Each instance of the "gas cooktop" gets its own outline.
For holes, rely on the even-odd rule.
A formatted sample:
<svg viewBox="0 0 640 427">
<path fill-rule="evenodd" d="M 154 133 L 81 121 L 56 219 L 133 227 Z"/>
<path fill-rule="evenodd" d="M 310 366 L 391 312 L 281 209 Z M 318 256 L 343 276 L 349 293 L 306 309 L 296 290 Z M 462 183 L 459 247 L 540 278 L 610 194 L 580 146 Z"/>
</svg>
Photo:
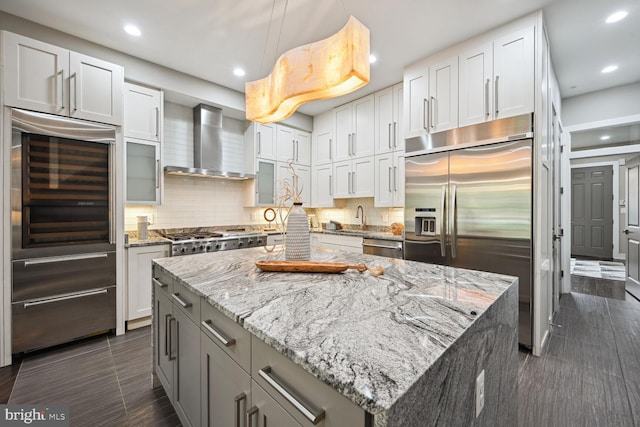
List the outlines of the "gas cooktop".
<svg viewBox="0 0 640 427">
<path fill-rule="evenodd" d="M 255 232 L 235 229 L 228 232 L 213 232 L 197 229 L 192 231 L 179 231 L 157 230 L 159 234 L 171 241 L 171 256 L 178 256 L 202 253 L 239 249 L 250 247 L 265 246 L 267 238 L 266 234 Z"/>
</svg>

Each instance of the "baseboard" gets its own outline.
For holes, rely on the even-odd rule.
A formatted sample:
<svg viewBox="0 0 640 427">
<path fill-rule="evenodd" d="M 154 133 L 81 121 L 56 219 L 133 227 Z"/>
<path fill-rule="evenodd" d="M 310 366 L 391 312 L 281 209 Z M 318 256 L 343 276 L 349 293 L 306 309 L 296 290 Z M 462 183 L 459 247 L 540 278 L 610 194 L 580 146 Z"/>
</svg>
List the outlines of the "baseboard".
<svg viewBox="0 0 640 427">
<path fill-rule="evenodd" d="M 138 319 L 130 320 L 126 322 L 126 330 L 132 330 L 151 325 L 152 321 L 151 315 L 147 317 L 145 317 Z"/>
</svg>

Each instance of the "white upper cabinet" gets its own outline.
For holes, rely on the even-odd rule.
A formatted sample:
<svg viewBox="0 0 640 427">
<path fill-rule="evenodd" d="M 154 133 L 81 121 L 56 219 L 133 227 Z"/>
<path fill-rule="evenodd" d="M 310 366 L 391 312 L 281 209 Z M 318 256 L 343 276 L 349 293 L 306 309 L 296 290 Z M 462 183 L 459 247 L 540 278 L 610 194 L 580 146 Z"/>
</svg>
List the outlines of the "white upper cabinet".
<svg viewBox="0 0 640 427">
<path fill-rule="evenodd" d="M 374 117 L 375 103 L 374 95 L 372 94 L 335 109 L 333 110 L 334 114 L 335 144 L 333 159 L 337 161 L 369 156 L 374 154 L 375 116 Z"/>
<path fill-rule="evenodd" d="M 333 196 L 333 166 L 330 164 L 325 164 L 323 165 L 313 166 L 312 171 L 311 196 L 311 207 L 317 208 L 322 207 L 334 207 Z"/>
<path fill-rule="evenodd" d="M 122 125 L 123 95 L 123 67 L 22 36 L 3 31 L 4 103 L 10 106 L 118 125 Z"/>
<path fill-rule="evenodd" d="M 282 125 L 276 125 L 276 155 L 277 161 L 284 162 L 293 161 L 294 163 L 309 166 L 311 163 L 311 135 L 307 132 L 302 131 Z"/>
<path fill-rule="evenodd" d="M 458 127 L 458 57 L 456 56 L 444 61 L 430 66 L 429 69 L 429 132 L 438 132 L 451 129 Z"/>
<path fill-rule="evenodd" d="M 328 111 L 320 115 L 315 116 L 313 122 L 312 145 L 312 166 L 330 164 L 332 160 L 333 130 L 333 115 L 332 111 Z"/>
<path fill-rule="evenodd" d="M 244 150 L 245 154 L 244 159 L 245 160 L 244 169 L 245 173 L 256 174 L 259 170 L 258 159 L 267 160 L 274 162 L 276 161 L 276 124 L 263 124 L 255 122 L 251 122 L 244 134 Z"/>
<path fill-rule="evenodd" d="M 378 155 L 375 156 L 375 190 L 374 207 L 400 207 L 404 206 L 404 185 L 405 181 L 404 174 L 404 153 L 399 151 L 397 152 Z"/>
<path fill-rule="evenodd" d="M 374 170 L 374 156 L 333 163 L 333 198 L 339 198 L 366 197 L 373 197 L 375 189 Z"/>
<path fill-rule="evenodd" d="M 277 162 L 276 183 L 276 193 L 280 195 L 284 195 L 282 188 L 282 184 L 284 180 L 288 181 L 292 189 L 296 189 L 300 192 L 302 204 L 308 207 L 311 203 L 311 171 L 310 167 L 302 165 L 293 165 L 297 177 L 294 177 L 288 163 L 282 162 Z M 292 200 L 290 200 L 285 203 L 286 206 L 292 206 Z M 275 200 L 276 204 L 278 204 L 278 200 Z"/>
<path fill-rule="evenodd" d="M 402 84 L 399 84 L 375 93 L 375 154 L 383 154 L 404 148 L 404 141 L 402 129 L 403 125 L 401 121 L 402 95 Z"/>
<path fill-rule="evenodd" d="M 531 27 L 494 41 L 494 103 L 493 107 L 495 118 L 504 118 L 534 112 L 534 28 Z"/>
<path fill-rule="evenodd" d="M 460 87 L 459 118 L 460 126 L 464 126 L 527 113 L 534 112 L 534 39 L 533 28 L 528 28 L 495 40 L 493 43 L 486 43 L 463 52 L 459 57 L 460 66 L 459 75 Z"/>
<path fill-rule="evenodd" d="M 492 43 L 487 43 L 472 49 L 461 54 L 459 58 L 459 122 L 461 127 L 473 124 L 485 122 L 493 119 L 492 109 L 493 101 L 493 47 Z"/>
<path fill-rule="evenodd" d="M 497 32 L 493 40 L 488 36 L 482 36 L 482 42 L 475 45 L 472 39 L 433 57 L 426 58 L 406 68 L 404 72 L 404 137 L 409 138 L 450 129 L 533 112 L 534 108 L 534 26 L 504 35 L 504 31 Z M 451 53 L 456 54 L 448 59 L 441 59 Z"/>
<path fill-rule="evenodd" d="M 160 142 L 162 129 L 163 105 L 163 96 L 162 91 L 141 86 L 129 83 L 125 83 L 125 103 L 124 126 L 124 136 L 146 140 Z"/>
<path fill-rule="evenodd" d="M 403 95 L 403 126 L 405 139 L 422 135 L 427 134 L 428 92 L 429 88 L 428 84 L 429 74 L 429 69 L 424 60 L 407 68 L 404 73 Z"/>
</svg>

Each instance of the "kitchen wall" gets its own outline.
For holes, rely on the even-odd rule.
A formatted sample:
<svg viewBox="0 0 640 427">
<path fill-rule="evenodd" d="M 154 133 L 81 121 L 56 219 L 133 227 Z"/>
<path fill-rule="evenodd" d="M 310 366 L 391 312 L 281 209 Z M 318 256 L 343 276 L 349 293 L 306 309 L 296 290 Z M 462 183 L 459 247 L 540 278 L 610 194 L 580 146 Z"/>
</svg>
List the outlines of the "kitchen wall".
<svg viewBox="0 0 640 427">
<path fill-rule="evenodd" d="M 562 121 L 564 127 L 585 123 L 594 122 L 611 119 L 618 119 L 622 117 L 640 114 L 640 83 L 625 85 L 568 98 L 562 98 Z"/>
</svg>

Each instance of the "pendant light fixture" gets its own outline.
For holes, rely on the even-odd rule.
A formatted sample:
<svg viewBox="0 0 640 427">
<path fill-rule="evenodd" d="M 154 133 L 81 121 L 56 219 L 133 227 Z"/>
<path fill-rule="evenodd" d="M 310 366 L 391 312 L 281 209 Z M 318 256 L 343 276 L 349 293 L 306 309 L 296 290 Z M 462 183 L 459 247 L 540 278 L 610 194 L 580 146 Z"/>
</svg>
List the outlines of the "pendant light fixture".
<svg viewBox="0 0 640 427">
<path fill-rule="evenodd" d="M 370 78 L 370 36 L 368 28 L 351 15 L 345 26 L 339 31 L 326 39 L 291 49 L 278 58 L 270 75 L 262 79 L 245 83 L 246 105 L 246 119 L 262 123 L 270 123 L 280 121 L 292 115 L 299 106 L 307 102 L 336 97 L 352 92 L 367 84 Z"/>
</svg>

